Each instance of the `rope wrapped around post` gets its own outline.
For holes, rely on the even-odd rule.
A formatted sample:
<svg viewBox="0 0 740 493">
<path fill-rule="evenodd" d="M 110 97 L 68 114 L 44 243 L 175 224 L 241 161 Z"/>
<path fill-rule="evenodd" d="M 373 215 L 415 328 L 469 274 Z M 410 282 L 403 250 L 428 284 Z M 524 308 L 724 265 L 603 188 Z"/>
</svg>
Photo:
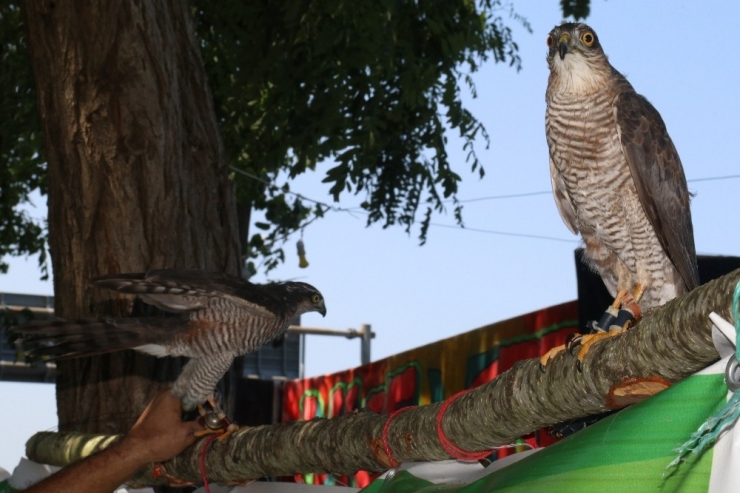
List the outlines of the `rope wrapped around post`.
<svg viewBox="0 0 740 493">
<path fill-rule="evenodd" d="M 576 369 L 575 358 L 567 353 L 560 354 L 549 363 L 545 372 L 539 371 L 539 359 L 523 360 L 491 381 L 449 403 L 441 424 L 448 440 L 462 450 L 476 452 L 507 444 L 524 435 L 543 427 L 621 407 L 636 399 L 628 395 L 620 400 L 618 390 L 629 387 L 631 382 L 645 383 L 658 382 L 657 391 L 694 373 L 716 360 L 718 355 L 712 343 L 709 314 L 712 310 L 731 321 L 732 290 L 740 279 L 739 269 L 645 315 L 638 325 L 624 334 L 595 344 L 585 358 L 582 373 Z M 268 476 L 282 476 L 308 472 L 350 474 L 359 470 L 380 471 L 390 468 L 392 462 L 426 461 L 448 459 L 449 455 L 439 440 L 437 418 L 442 402 L 403 411 L 386 427 L 389 416 L 363 411 L 330 419 L 317 419 L 241 429 L 223 441 L 211 443 L 204 459 L 209 481 L 234 482 Z M 27 457 L 37 462 L 62 466 L 72 463 L 110 444 L 115 437 L 42 432 L 33 436 L 27 443 Z M 200 482 L 199 455 L 205 439 L 201 439 L 182 454 L 163 464 L 169 474 L 186 481 Z M 165 477 L 152 478 L 153 465 L 139 472 L 128 484 L 132 486 L 163 484 L 167 482 Z"/>
</svg>

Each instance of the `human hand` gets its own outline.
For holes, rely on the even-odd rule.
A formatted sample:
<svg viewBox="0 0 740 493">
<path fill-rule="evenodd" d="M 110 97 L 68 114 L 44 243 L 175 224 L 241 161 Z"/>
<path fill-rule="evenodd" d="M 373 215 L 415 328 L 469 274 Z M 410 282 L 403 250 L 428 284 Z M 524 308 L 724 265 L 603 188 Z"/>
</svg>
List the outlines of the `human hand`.
<svg viewBox="0 0 740 493">
<path fill-rule="evenodd" d="M 133 454 L 138 457 L 142 464 L 165 461 L 179 454 L 196 440 L 195 432 L 204 428 L 197 421 L 185 422 L 181 419 L 181 402 L 169 389 L 165 389 L 156 395 L 127 434 L 120 443 L 121 447 L 126 448 Z"/>
</svg>

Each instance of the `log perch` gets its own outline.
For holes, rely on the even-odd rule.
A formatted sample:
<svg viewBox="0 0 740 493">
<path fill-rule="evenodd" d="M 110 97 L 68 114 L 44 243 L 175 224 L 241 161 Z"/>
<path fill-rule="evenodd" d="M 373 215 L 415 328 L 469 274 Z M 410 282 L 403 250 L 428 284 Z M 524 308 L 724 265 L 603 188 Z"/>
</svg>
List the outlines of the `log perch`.
<svg viewBox="0 0 740 493">
<path fill-rule="evenodd" d="M 457 447 L 470 451 L 480 451 L 509 443 L 540 428 L 621 407 L 640 400 L 700 370 L 719 358 L 712 341 L 708 314 L 713 310 L 730 321 L 733 289 L 740 280 L 740 270 L 736 270 L 646 314 L 638 325 L 624 334 L 595 344 L 585 358 L 582 373 L 576 369 L 575 358 L 567 353 L 558 354 L 548 365 L 545 372 L 540 371 L 538 359 L 522 360 L 493 380 L 460 397 L 450 404 L 442 423 L 444 433 Z M 238 482 L 266 476 L 283 476 L 301 473 L 322 473 L 351 474 L 359 470 L 380 471 L 390 468 L 392 462 L 429 461 L 450 458 L 438 440 L 436 420 L 442 402 L 402 411 L 394 418 L 388 430 L 389 459 L 381 437 L 388 416 L 362 411 L 330 419 L 317 419 L 241 429 L 222 442 L 212 441 L 205 455 L 209 481 Z M 65 466 L 110 445 L 117 437 L 79 434 L 42 432 L 31 437 L 26 446 L 27 457 L 37 462 Z M 201 439 L 180 455 L 163 464 L 167 473 L 184 481 L 201 482 L 198 460 L 206 439 Z M 127 484 L 134 486 L 165 484 L 169 481 L 162 475 L 154 479 L 152 465 L 138 472 Z"/>
</svg>

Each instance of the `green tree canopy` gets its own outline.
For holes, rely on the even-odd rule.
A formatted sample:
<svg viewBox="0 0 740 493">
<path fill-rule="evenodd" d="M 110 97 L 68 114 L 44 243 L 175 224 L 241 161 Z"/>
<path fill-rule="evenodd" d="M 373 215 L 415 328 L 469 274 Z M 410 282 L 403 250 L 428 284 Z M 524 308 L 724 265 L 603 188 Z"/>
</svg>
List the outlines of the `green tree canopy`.
<svg viewBox="0 0 740 493">
<path fill-rule="evenodd" d="M 466 167 L 483 177 L 474 147 L 477 138 L 488 144 L 485 128 L 461 102 L 461 90 L 476 92 L 470 74 L 489 59 L 520 68 L 517 46 L 506 23 L 517 22 L 528 28 L 526 20 L 498 0 L 419 0 L 414 2 L 389 0 L 321 2 L 306 0 L 223 2 L 193 0 L 191 6 L 226 151 L 235 173 L 238 200 L 247 211 L 263 210 L 266 221 L 254 224 L 261 232 L 250 236 L 246 255 L 251 259 L 264 256 L 267 270 L 282 260 L 281 240 L 325 212 L 323 205 L 310 203 L 290 193 L 289 179 L 329 159 L 334 163 L 323 178 L 335 202 L 345 193 L 360 194 L 369 224 L 379 222 L 385 227 L 399 223 L 409 232 L 421 213 L 419 236 L 423 244 L 432 213 L 444 211 L 444 202 L 450 199 L 457 222 L 462 223 L 461 208 L 455 196 L 461 177 L 446 155 L 447 131 L 459 133 L 468 156 Z M 33 189 L 45 194 L 45 162 L 33 84 L 18 6 L 9 2 L 0 7 L 3 70 L 0 76 L 3 118 L 0 130 L 0 255 L 40 254 L 41 265 L 45 264 L 45 229 L 21 210 Z M 588 12 L 588 0 L 562 1 L 563 12 L 578 18 Z"/>
<path fill-rule="evenodd" d="M 6 255 L 23 255 L 38 254 L 41 271 L 46 272 L 45 228 L 28 215 L 19 205 L 28 203 L 30 192 L 39 189 L 43 195 L 46 190 L 44 153 L 31 66 L 26 50 L 24 33 L 22 28 L 20 6 L 13 4 L 4 4 L 0 9 L 0 98 L 0 194 L 0 260 Z M 0 261 L 0 272 L 7 272 L 7 263 Z"/>
</svg>

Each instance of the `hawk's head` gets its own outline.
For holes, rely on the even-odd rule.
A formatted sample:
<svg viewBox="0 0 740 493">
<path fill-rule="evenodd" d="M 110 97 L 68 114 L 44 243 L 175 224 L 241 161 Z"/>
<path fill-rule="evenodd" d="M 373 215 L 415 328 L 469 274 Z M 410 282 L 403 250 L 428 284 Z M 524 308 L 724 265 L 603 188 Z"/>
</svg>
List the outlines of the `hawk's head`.
<svg viewBox="0 0 740 493">
<path fill-rule="evenodd" d="M 325 316 L 326 312 L 325 302 L 323 296 L 316 288 L 309 284 L 301 282 L 287 282 L 283 284 L 286 295 L 296 308 L 296 315 L 313 311 L 316 311 Z"/>
<path fill-rule="evenodd" d="M 612 69 L 595 33 L 588 25 L 581 23 L 564 23 L 552 29 L 547 38 L 548 53 L 547 59 L 551 72 L 551 83 L 572 90 L 581 90 L 599 86 L 611 75 Z"/>
</svg>

